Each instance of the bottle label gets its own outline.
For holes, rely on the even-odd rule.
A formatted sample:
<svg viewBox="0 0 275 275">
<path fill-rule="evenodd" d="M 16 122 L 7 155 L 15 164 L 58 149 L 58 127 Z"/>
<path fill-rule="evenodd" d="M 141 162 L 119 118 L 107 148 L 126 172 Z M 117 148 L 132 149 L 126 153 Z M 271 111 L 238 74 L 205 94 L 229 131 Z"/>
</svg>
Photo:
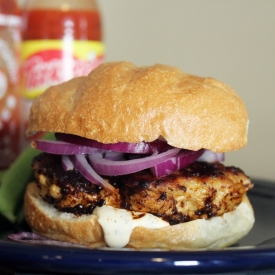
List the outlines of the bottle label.
<svg viewBox="0 0 275 275">
<path fill-rule="evenodd" d="M 19 16 L 13 15 L 0 14 L 0 169 L 6 169 L 18 155 L 20 151 L 20 133 L 19 94 L 19 83 L 20 45 L 21 38 L 20 29 L 20 23 L 21 21 Z"/>
<path fill-rule="evenodd" d="M 22 43 L 22 51 L 21 55 L 23 67 L 22 70 L 22 95 L 24 99 L 31 100 L 43 93 L 49 86 L 55 85 L 79 76 L 85 76 L 96 67 L 103 62 L 104 46 L 102 42 L 98 41 L 64 40 L 30 40 Z"/>
</svg>

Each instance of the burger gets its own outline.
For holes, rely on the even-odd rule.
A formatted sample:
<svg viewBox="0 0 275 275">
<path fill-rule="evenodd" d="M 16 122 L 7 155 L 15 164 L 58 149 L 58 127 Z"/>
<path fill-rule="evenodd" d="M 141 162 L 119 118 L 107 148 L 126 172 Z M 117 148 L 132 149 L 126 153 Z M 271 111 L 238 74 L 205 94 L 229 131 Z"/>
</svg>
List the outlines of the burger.
<svg viewBox="0 0 275 275">
<path fill-rule="evenodd" d="M 24 202 L 24 208 L 26 220 L 33 232 L 54 240 L 73 243 L 95 248 L 102 247 L 122 248 L 195 249 L 220 248 L 235 244 L 252 229 L 254 221 L 253 210 L 246 193 L 254 186 L 251 180 L 240 168 L 223 165 L 226 152 L 240 149 L 247 144 L 248 117 L 246 106 L 233 89 L 218 80 L 186 74 L 177 68 L 160 64 L 140 67 L 128 62 L 107 62 L 97 67 L 87 77 L 79 77 L 49 88 L 34 101 L 31 109 L 27 131 L 27 136 L 32 137 L 40 133 L 54 133 L 55 140 L 32 140 L 32 146 L 42 152 L 33 159 L 32 166 L 36 180 L 27 186 Z"/>
</svg>

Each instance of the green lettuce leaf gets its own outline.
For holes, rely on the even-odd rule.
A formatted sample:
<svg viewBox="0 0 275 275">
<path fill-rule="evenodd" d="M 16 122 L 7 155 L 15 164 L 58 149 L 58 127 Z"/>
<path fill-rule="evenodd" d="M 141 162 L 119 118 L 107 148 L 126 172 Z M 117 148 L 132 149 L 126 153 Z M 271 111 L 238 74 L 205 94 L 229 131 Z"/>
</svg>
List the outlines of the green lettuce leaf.
<svg viewBox="0 0 275 275">
<path fill-rule="evenodd" d="M 30 147 L 25 149 L 10 167 L 1 177 L 0 194 L 0 214 L 11 222 L 13 223 L 17 222 L 21 222 L 23 218 L 23 202 L 24 194 L 27 184 L 33 180 L 33 172 L 31 167 L 32 159 L 41 152 L 37 150 Z M 47 139 L 54 139 L 54 136 L 52 133 L 46 135 L 42 138 Z"/>
</svg>

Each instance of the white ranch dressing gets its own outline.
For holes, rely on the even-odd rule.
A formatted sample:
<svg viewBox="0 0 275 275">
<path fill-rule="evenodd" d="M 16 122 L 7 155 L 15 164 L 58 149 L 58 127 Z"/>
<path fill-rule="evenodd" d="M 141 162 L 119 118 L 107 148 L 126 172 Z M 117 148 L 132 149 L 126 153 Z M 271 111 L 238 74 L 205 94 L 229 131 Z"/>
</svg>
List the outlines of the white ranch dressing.
<svg viewBox="0 0 275 275">
<path fill-rule="evenodd" d="M 107 206 L 96 207 L 92 214 L 97 216 L 99 223 L 103 229 L 105 241 L 108 246 L 114 248 L 121 248 L 127 245 L 129 241 L 132 232 L 134 228 L 139 226 L 152 229 L 157 229 L 162 228 L 169 225 L 169 223 L 151 214 L 145 214 L 138 212 L 134 212 L 116 208 L 106 205 Z"/>
</svg>

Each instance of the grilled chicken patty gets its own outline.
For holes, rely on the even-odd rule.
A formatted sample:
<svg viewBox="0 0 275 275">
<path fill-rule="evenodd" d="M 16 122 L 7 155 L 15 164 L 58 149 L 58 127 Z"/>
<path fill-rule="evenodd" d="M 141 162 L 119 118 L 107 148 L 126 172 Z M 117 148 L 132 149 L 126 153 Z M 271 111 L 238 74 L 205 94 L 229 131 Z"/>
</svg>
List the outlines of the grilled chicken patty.
<svg viewBox="0 0 275 275">
<path fill-rule="evenodd" d="M 122 176 L 106 177 L 104 178 L 120 191 L 116 194 L 111 192 L 94 184 L 87 180 L 76 170 L 66 171 L 61 167 L 61 156 L 43 153 L 34 158 L 32 166 L 35 173 L 35 180 L 40 189 L 40 195 L 48 202 L 54 205 L 54 207 L 62 211 L 69 212 L 79 215 L 92 213 L 96 206 L 108 205 L 133 211 L 149 213 L 158 216 L 172 224 L 180 223 L 202 218 L 208 219 L 214 216 L 219 216 L 232 210 L 241 203 L 243 197 L 246 193 L 253 185 L 248 177 L 239 168 L 231 167 L 226 167 L 220 163 L 195 162 L 181 170 L 175 172 L 167 176 L 159 178 L 154 177 L 148 170 Z"/>
</svg>

